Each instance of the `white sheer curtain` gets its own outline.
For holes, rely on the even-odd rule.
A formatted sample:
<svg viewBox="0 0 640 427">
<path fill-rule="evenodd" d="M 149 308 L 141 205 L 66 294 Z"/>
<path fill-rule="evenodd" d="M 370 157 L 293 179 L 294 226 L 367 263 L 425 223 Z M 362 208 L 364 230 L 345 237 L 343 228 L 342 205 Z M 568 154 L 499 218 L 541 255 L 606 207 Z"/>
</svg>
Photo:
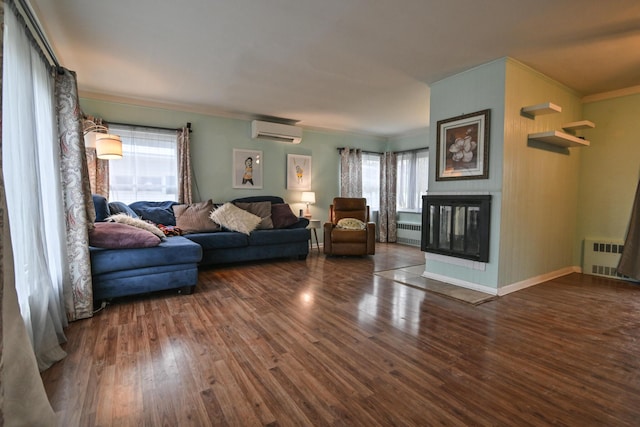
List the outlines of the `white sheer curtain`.
<svg viewBox="0 0 640 427">
<path fill-rule="evenodd" d="M 7 11 L 5 19 L 3 62 L 3 140 L 2 151 L 7 204 L 15 266 L 15 284 L 20 310 L 41 371 L 66 355 L 59 345 L 64 339 L 63 329 L 66 325 L 63 291 L 65 284 L 69 285 L 69 272 L 66 263 L 65 226 L 62 199 L 57 130 L 54 109 L 54 97 L 53 80 L 48 65 L 33 46 L 15 16 Z"/>
<path fill-rule="evenodd" d="M 110 162 L 110 200 L 131 203 L 137 201 L 178 201 L 178 136 L 176 131 L 127 125 L 111 124 L 109 128 L 111 132 L 120 136 L 123 144 L 123 158 Z"/>
<path fill-rule="evenodd" d="M 426 192 L 428 184 L 428 150 L 423 149 L 404 152 L 396 153 L 397 159 L 397 186 L 396 190 L 397 196 L 397 206 L 398 210 L 417 211 L 421 210 L 421 198 Z"/>
</svg>

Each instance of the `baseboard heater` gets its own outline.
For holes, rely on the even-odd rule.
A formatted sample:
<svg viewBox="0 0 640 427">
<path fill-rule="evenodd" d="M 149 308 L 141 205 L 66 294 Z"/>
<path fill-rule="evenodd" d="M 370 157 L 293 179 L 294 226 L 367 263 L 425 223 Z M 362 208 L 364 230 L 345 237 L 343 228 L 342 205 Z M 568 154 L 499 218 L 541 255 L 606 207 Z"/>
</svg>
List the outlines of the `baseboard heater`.
<svg viewBox="0 0 640 427">
<path fill-rule="evenodd" d="M 419 247 L 421 246 L 422 224 L 404 221 L 400 221 L 402 222 L 397 222 L 397 243 L 412 246 Z"/>
<path fill-rule="evenodd" d="M 584 257 L 582 270 L 584 274 L 587 274 L 606 277 L 627 279 L 629 278 L 617 272 L 617 268 L 624 246 L 624 241 L 616 239 L 596 239 L 590 238 L 584 240 Z"/>
</svg>

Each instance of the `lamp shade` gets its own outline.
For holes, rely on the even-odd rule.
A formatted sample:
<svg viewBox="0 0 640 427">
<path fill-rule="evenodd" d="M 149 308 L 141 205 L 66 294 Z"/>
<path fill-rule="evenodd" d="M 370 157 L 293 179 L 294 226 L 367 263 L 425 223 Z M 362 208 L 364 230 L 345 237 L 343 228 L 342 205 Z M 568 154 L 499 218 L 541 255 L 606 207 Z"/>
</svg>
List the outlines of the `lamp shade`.
<svg viewBox="0 0 640 427">
<path fill-rule="evenodd" d="M 302 202 L 306 203 L 310 203 L 312 204 L 316 202 L 315 196 L 315 192 L 302 192 L 301 201 Z"/>
<path fill-rule="evenodd" d="M 122 141 L 118 135 L 108 134 L 96 134 L 96 153 L 98 158 L 103 159 L 119 159 L 123 157 L 122 152 Z"/>
</svg>

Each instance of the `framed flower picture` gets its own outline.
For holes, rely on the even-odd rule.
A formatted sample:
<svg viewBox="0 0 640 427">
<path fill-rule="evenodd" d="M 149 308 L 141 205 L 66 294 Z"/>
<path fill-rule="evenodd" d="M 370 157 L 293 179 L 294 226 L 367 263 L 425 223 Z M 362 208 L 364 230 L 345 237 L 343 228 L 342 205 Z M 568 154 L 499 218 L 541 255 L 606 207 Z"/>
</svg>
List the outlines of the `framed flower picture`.
<svg viewBox="0 0 640 427">
<path fill-rule="evenodd" d="M 443 120 L 437 121 L 436 170 L 436 181 L 467 179 L 488 179 L 489 163 L 489 145 L 490 109 L 484 110 Z"/>
<path fill-rule="evenodd" d="M 311 183 L 312 161 L 311 156 L 291 154 L 287 154 L 287 190 L 299 190 L 304 191 L 311 190 Z"/>
<path fill-rule="evenodd" d="M 263 160 L 262 151 L 239 149 L 233 149 L 233 163 L 232 168 L 233 176 L 232 180 L 233 188 L 258 189 L 263 189 Z"/>
</svg>

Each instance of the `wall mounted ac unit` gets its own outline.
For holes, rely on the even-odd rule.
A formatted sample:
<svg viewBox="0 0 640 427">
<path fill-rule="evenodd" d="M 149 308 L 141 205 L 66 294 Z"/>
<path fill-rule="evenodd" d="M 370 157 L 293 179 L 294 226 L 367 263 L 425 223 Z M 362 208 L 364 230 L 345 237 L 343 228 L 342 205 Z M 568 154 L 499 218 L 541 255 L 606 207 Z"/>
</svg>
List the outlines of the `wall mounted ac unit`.
<svg viewBox="0 0 640 427">
<path fill-rule="evenodd" d="M 257 139 L 263 139 L 294 144 L 300 144 L 302 137 L 302 128 L 294 126 L 277 123 L 254 120 L 252 123 L 252 138 Z"/>
</svg>

